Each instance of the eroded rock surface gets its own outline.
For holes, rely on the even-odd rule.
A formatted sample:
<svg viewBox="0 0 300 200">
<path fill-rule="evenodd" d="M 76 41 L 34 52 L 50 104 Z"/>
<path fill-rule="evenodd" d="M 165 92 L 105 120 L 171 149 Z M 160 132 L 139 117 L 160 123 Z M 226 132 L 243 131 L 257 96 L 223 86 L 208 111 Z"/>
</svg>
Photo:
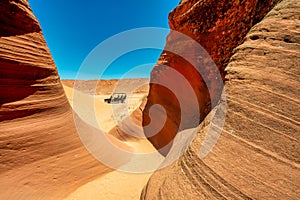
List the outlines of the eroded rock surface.
<svg viewBox="0 0 300 200">
<path fill-rule="evenodd" d="M 74 122 L 72 110 L 68 102 L 59 79 L 58 73 L 45 41 L 38 22 L 34 16 L 26 0 L 0 0 L 0 7 L 0 133 L 0 199 L 61 199 L 83 184 L 111 170 L 97 161 L 88 153 L 78 136 Z M 77 120 L 88 133 L 97 131 L 79 120 Z"/>
<path fill-rule="evenodd" d="M 279 3 L 263 20 L 252 28 L 245 38 L 243 43 L 236 48 L 226 69 L 228 73 L 225 87 L 227 99 L 227 111 L 225 124 L 222 128 L 222 134 L 213 150 L 202 160 L 198 156 L 204 137 L 207 133 L 210 121 L 209 117 L 201 123 L 199 131 L 191 146 L 177 161 L 168 167 L 155 173 L 150 179 L 142 194 L 140 199 L 298 199 L 300 194 L 300 142 L 300 121 L 299 105 L 300 67 L 299 63 L 300 57 L 300 2 L 296 0 L 284 0 Z M 221 104 L 215 108 L 220 108 Z"/>
<path fill-rule="evenodd" d="M 172 140 L 178 131 L 197 126 L 205 117 L 216 104 L 219 99 L 222 88 L 222 81 L 217 79 L 224 80 L 225 74 L 224 69 L 233 53 L 233 49 L 241 43 L 251 27 L 262 19 L 278 0 L 269 0 L 263 1 L 255 0 L 245 1 L 211 0 L 207 1 L 199 0 L 192 0 L 188 1 L 181 1 L 179 5 L 169 14 L 169 22 L 171 29 L 183 33 L 202 45 L 211 57 L 211 60 L 204 51 L 197 49 L 188 41 L 180 35 L 175 32 L 171 32 L 167 39 L 166 49 L 161 55 L 157 64 L 153 70 L 151 76 L 151 82 L 148 100 L 144 111 L 143 120 L 144 127 L 152 122 L 152 129 L 156 129 L 164 114 L 161 110 L 156 111 L 155 118 L 151 119 L 149 115 L 149 111 L 153 105 L 158 104 L 162 106 L 165 110 L 167 117 L 166 123 L 159 133 L 153 136 L 151 129 L 145 129 L 145 133 L 156 148 L 160 150 L 162 154 L 166 154 L 171 145 Z M 184 85 L 184 81 L 180 81 L 177 77 L 171 75 L 165 66 L 167 66 L 178 71 L 191 86 L 194 94 L 198 100 L 191 102 L 191 96 Z M 176 88 L 182 88 L 180 94 L 175 94 L 167 85 L 171 84 Z M 192 109 L 180 107 L 180 102 L 184 102 L 183 104 L 189 104 Z M 215 75 L 220 73 L 220 78 Z M 192 118 L 198 118 L 195 122 Z M 182 114 L 187 117 L 181 118 Z M 160 149 L 168 145 L 165 149 Z"/>
</svg>

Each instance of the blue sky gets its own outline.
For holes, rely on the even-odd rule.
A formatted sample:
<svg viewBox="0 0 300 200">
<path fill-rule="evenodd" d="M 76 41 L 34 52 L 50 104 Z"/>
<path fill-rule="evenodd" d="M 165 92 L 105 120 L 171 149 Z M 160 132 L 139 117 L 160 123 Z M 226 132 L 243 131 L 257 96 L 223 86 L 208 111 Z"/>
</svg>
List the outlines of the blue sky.
<svg viewBox="0 0 300 200">
<path fill-rule="evenodd" d="M 100 43 L 114 35 L 127 30 L 144 27 L 156 27 L 169 28 L 168 23 L 168 13 L 177 6 L 180 0 L 117 0 L 111 1 L 93 0 L 89 1 L 67 0 L 53 0 L 49 1 L 33 0 L 29 0 L 32 9 L 41 24 L 44 35 L 53 57 L 58 68 L 59 73 L 62 79 L 75 79 L 78 70 L 87 55 Z M 155 63 L 162 51 L 153 49 L 146 49 L 132 52 L 122 56 L 112 63 L 101 78 L 109 79 L 114 78 L 120 78 L 125 72 L 138 65 L 149 64 L 138 71 L 129 76 L 136 77 L 149 77 L 152 65 L 147 63 Z M 86 75 L 85 79 L 95 79 L 100 77 L 92 72 Z M 165 38 L 162 38 L 161 47 L 164 47 Z M 103 66 L 93 66 L 97 68 Z"/>
</svg>

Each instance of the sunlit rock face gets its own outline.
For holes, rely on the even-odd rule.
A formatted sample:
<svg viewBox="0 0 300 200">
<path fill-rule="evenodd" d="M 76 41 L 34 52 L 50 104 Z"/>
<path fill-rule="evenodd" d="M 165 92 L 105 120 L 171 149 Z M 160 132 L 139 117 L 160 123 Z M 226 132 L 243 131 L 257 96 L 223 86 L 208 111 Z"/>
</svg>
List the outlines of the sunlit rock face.
<svg viewBox="0 0 300 200">
<path fill-rule="evenodd" d="M 0 2 L 0 19 L 1 23 L 0 36 L 0 91 L 0 120 L 2 143 L 1 145 L 5 151 L 1 158 L 2 160 L 1 164 L 4 169 L 9 169 L 16 166 L 35 160 L 34 158 L 24 159 L 24 154 L 32 148 L 37 148 L 38 145 L 45 146 L 49 146 L 45 140 L 46 132 L 41 131 L 51 125 L 51 121 L 43 121 L 42 117 L 37 117 L 38 115 L 57 114 L 58 118 L 68 112 L 71 114 L 69 105 L 60 82 L 56 67 L 48 49 L 38 22 L 31 11 L 27 1 L 7 1 L 5 0 Z M 32 126 L 32 128 L 23 128 L 21 123 L 17 126 L 12 126 L 17 121 L 21 121 L 27 117 L 31 117 L 35 115 L 37 120 L 42 120 L 35 124 L 27 124 L 27 126 Z M 41 154 L 53 154 L 59 150 L 50 147 L 47 152 L 41 149 L 39 150 Z M 13 156 L 22 158 L 23 162 L 11 163 L 8 161 Z M 58 126 L 62 128 L 65 124 L 63 119 Z M 41 132 L 34 134 L 36 128 L 39 128 Z M 40 138 L 36 141 L 32 139 L 36 137 Z M 17 149 L 20 151 L 12 151 L 9 149 Z M 61 137 L 57 133 L 57 140 Z M 18 135 L 19 130 L 22 134 Z M 28 136 L 21 137 L 23 134 Z M 29 140 L 31 145 L 28 144 Z"/>
<path fill-rule="evenodd" d="M 199 0 L 192 0 L 188 1 L 183 1 L 169 14 L 169 25 L 172 30 L 167 39 L 165 50 L 161 55 L 151 74 L 151 79 L 150 90 L 147 103 L 143 115 L 143 126 L 150 125 L 145 129 L 145 133 L 154 146 L 165 156 L 172 144 L 172 141 L 178 131 L 198 126 L 199 124 L 216 104 L 220 96 L 225 78 L 225 69 L 233 52 L 234 48 L 241 44 L 251 27 L 260 21 L 275 4 L 279 0 L 271 0 L 261 1 L 257 0 L 241 1 L 222 0 L 218 1 L 211 0 L 207 1 Z M 199 43 L 203 48 L 196 47 L 186 38 L 175 32 L 176 31 L 182 33 Z M 186 79 L 181 81 L 170 73 L 170 68 L 176 70 Z M 166 114 L 166 122 L 158 133 L 155 136 L 152 130 L 157 130 L 163 120 Z M 161 105 L 164 109 L 152 109 L 154 116 L 152 118 L 149 114 L 152 106 L 157 104 Z M 192 91 L 187 90 L 186 80 L 192 89 Z M 175 94 L 173 88 L 180 90 L 180 94 Z M 196 101 L 191 100 L 194 94 Z M 180 103 L 188 106 L 182 107 Z"/>
<path fill-rule="evenodd" d="M 45 41 L 39 24 L 32 12 L 26 0 L 0 0 L 0 139 L 0 199 L 61 199 L 81 185 L 110 170 L 95 160 L 87 151 L 82 144 L 77 134 L 72 111 L 60 82 L 56 67 Z M 89 127 L 85 126 L 87 132 L 96 131 Z"/>
<path fill-rule="evenodd" d="M 55 65 L 44 39 L 38 22 L 32 13 L 27 2 L 28 1 L 7 1 L 5 0 L 0 2 L 1 9 L 0 18 L 1 22 L 0 37 L 0 42 L 1 46 L 0 51 L 0 87 L 1 91 L 0 96 L 1 113 L 0 120 L 6 120 L 26 116 L 49 109 L 59 110 L 64 113 L 69 107 L 62 88 Z M 35 102 L 34 104 L 29 102 Z"/>
<path fill-rule="evenodd" d="M 279 3 L 258 23 L 249 30 L 240 45 L 235 48 L 226 68 L 227 72 L 225 86 L 227 102 L 226 106 L 227 112 L 224 126 L 220 127 L 221 135 L 211 152 L 204 158 L 199 158 L 199 151 L 203 145 L 204 137 L 214 132 L 208 132 L 212 111 L 199 126 L 199 130 L 191 145 L 187 150 L 178 160 L 167 167 L 153 174 L 141 195 L 141 199 L 298 199 L 300 192 L 300 148 L 299 121 L 300 117 L 299 106 L 300 94 L 299 90 L 300 80 L 300 36 L 299 32 L 300 22 L 300 2 L 296 0 L 284 0 Z M 219 109 L 224 102 L 220 102 L 214 109 Z M 241 1 L 249 4 L 253 1 Z M 245 5 L 239 9 L 245 9 Z M 164 133 L 160 134 L 163 139 Z"/>
</svg>

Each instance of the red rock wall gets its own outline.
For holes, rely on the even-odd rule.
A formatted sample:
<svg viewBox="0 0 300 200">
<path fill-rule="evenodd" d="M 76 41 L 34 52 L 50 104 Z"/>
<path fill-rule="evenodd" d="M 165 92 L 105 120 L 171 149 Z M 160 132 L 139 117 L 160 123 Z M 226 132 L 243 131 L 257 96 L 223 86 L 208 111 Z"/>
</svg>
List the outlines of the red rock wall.
<svg viewBox="0 0 300 200">
<path fill-rule="evenodd" d="M 195 60 L 196 66 L 191 65 L 187 60 L 169 51 L 164 50 L 151 74 L 151 79 L 150 90 L 143 116 L 143 126 L 151 124 L 152 128 L 146 128 L 145 133 L 154 146 L 158 149 L 170 144 L 165 150 L 159 150 L 164 154 L 166 154 L 176 133 L 180 130 L 197 126 L 215 105 L 219 98 L 222 87 L 215 79 L 214 73 L 217 73 L 209 59 L 203 52 L 196 49 L 175 33 L 171 32 L 167 39 L 166 49 L 172 49 L 185 55 L 186 59 Z M 252 26 L 261 20 L 266 14 L 275 4 L 279 0 L 267 0 L 263 1 L 257 0 L 242 1 L 222 0 L 211 0 L 207 1 L 197 0 L 191 0 L 187 1 L 183 1 L 169 14 L 169 23 L 171 28 L 190 37 L 202 45 L 209 54 L 216 65 L 224 81 L 225 73 L 224 69 L 233 53 L 234 48 L 240 44 Z M 181 98 L 185 104 L 189 104 L 190 108 L 180 108 L 178 97 L 167 88 L 154 82 L 166 82 L 172 85 L 176 88 L 181 88 L 182 82 L 175 80 L 165 68 L 164 64 L 180 72 L 190 84 L 197 99 L 198 103 L 191 103 L 189 94 L 182 88 Z M 160 104 L 166 110 L 167 118 L 165 125 L 156 135 L 152 136 L 151 129 L 155 129 L 163 118 L 158 110 L 155 118 L 151 119 L 148 112 L 153 104 Z M 201 114 L 197 123 L 187 121 L 198 114 Z M 187 113 L 187 119 L 180 118 L 182 112 Z M 201 71 L 201 76 L 198 71 Z M 181 123 L 183 126 L 179 127 Z"/>
<path fill-rule="evenodd" d="M 180 158 L 167 167 L 157 171 L 152 175 L 140 198 L 144 200 L 161 199 L 293 199 L 299 199 L 300 189 L 300 125 L 300 116 L 299 107 L 300 91 L 299 87 L 300 83 L 300 34 L 299 30 L 300 20 L 300 0 L 283 0 L 266 15 L 264 19 L 253 27 L 246 36 L 242 44 L 237 47 L 228 65 L 225 86 L 227 103 L 222 102 L 214 108 L 221 113 L 226 105 L 226 118 L 223 126 L 209 131 L 211 119 L 211 115 L 216 115 L 218 120 L 218 112 L 213 112 L 200 124 L 198 132 L 192 143 Z M 214 136 L 220 129 L 222 132 L 211 152 L 204 158 L 199 158 L 199 152 L 202 147 L 205 136 Z"/>
</svg>

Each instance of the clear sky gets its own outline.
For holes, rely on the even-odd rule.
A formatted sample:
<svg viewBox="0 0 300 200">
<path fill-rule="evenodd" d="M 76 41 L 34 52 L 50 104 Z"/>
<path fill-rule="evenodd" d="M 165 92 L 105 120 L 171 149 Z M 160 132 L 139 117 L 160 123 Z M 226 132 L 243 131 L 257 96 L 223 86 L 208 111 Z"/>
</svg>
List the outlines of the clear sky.
<svg viewBox="0 0 300 200">
<path fill-rule="evenodd" d="M 169 28 L 168 23 L 168 13 L 177 6 L 180 0 L 116 0 L 112 1 L 94 0 L 87 1 L 69 0 L 51 0 L 47 1 L 35 0 L 29 0 L 32 9 L 41 24 L 44 35 L 53 57 L 58 68 L 59 73 L 62 79 L 74 79 L 79 68 L 86 57 L 99 43 L 120 32 L 135 28 L 148 27 L 158 27 Z M 113 63 L 102 78 L 118 78 L 128 70 L 137 65 L 139 65 L 156 62 L 161 52 L 160 50 L 147 49 L 130 53 L 127 55 L 122 56 Z M 139 72 L 135 73 L 132 77 L 149 77 L 152 65 L 150 65 Z M 84 78 L 86 79 L 96 79 L 98 75 L 91 73 Z M 162 41 L 162 47 L 164 46 L 165 38 Z"/>
</svg>

